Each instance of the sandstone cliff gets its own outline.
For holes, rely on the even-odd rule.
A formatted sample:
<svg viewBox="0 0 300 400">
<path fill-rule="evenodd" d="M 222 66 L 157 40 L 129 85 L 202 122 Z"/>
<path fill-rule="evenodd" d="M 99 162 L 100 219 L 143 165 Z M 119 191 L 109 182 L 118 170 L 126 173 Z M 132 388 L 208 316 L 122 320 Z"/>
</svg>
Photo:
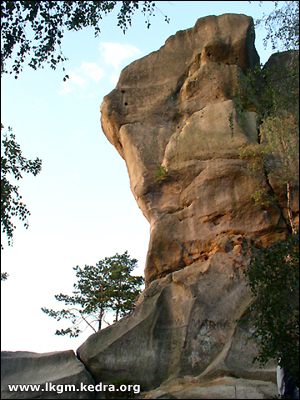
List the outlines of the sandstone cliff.
<svg viewBox="0 0 300 400">
<path fill-rule="evenodd" d="M 235 99 L 241 80 L 248 69 L 260 63 L 254 44 L 253 20 L 245 15 L 226 14 L 218 17 L 211 16 L 199 19 L 193 28 L 176 33 L 157 51 L 131 64 L 123 70 L 116 88 L 105 97 L 101 108 L 103 132 L 126 162 L 133 194 L 141 210 L 150 223 L 151 233 L 145 273 L 146 288 L 140 297 L 133 313 L 115 324 L 89 337 L 77 351 L 77 356 L 98 383 L 130 382 L 141 385 L 144 392 L 140 398 L 270 398 L 276 395 L 275 366 L 271 364 L 262 369 L 251 362 L 258 349 L 249 338 L 252 323 L 243 317 L 252 299 L 242 273 L 249 262 L 250 242 L 258 241 L 265 245 L 284 237 L 287 231 L 286 214 L 280 185 L 269 181 L 263 171 L 257 171 L 255 176 L 249 173 L 249 161 L 240 158 L 240 146 L 258 142 L 255 99 L 248 99 L 247 108 L 242 117 L 237 109 Z M 57 355 L 36 355 L 26 356 L 22 354 L 4 355 L 4 381 L 9 383 L 16 378 L 13 372 L 15 366 L 26 366 L 27 372 L 18 374 L 22 382 L 34 383 L 38 359 L 41 366 L 53 366 L 41 370 L 39 381 L 55 379 L 66 382 L 81 379 L 89 382 L 91 378 L 81 364 L 72 359 L 72 367 L 65 368 L 65 362 Z M 251 196 L 259 188 L 276 191 L 280 199 L 279 205 L 256 206 Z M 297 217 L 297 203 L 294 196 L 293 213 Z M 10 398 L 5 388 L 3 398 Z M 279 59 L 277 55 L 267 68 Z"/>
<path fill-rule="evenodd" d="M 249 161 L 241 159 L 240 150 L 244 144 L 259 143 L 255 99 L 248 99 L 246 112 L 241 116 L 237 109 L 235 99 L 244 74 L 260 62 L 254 46 L 254 32 L 252 19 L 244 15 L 225 14 L 218 17 L 214 16 L 199 19 L 194 27 L 170 37 L 159 50 L 131 64 L 123 70 L 116 88 L 104 98 L 101 109 L 103 132 L 126 162 L 132 191 L 139 206 L 150 224 L 150 240 L 145 272 L 147 286 L 139 300 L 133 315 L 89 338 L 78 350 L 78 355 L 96 378 L 106 381 L 120 377 L 140 383 L 144 389 L 161 388 L 145 396 L 182 396 L 185 386 L 177 380 L 189 376 L 196 386 L 194 395 L 189 391 L 190 398 L 207 398 L 207 387 L 211 386 L 212 392 L 229 399 L 233 387 L 247 398 L 263 398 L 276 394 L 271 382 L 275 380 L 274 364 L 262 369 L 251 362 L 258 349 L 249 339 L 251 325 L 242 318 L 252 300 L 242 272 L 249 262 L 249 243 L 257 241 L 265 245 L 285 237 L 287 230 L 286 218 L 280 205 L 257 206 L 251 196 L 260 188 L 272 190 L 263 169 L 254 175 L 249 173 Z M 238 377 L 237 381 L 229 380 L 229 386 L 223 394 L 217 379 L 221 376 Z M 261 380 L 261 392 L 256 380 Z"/>
<path fill-rule="evenodd" d="M 251 19 L 243 15 L 226 14 L 218 17 L 212 16 L 199 19 L 194 28 L 179 32 L 168 39 L 161 49 L 133 63 L 123 70 L 115 90 L 105 97 L 101 109 L 103 131 L 125 160 L 130 178 L 131 188 L 138 204 L 150 224 L 151 234 L 145 274 L 147 283 L 190 265 L 196 266 L 217 251 L 226 251 L 234 246 L 237 236 L 269 241 L 281 236 L 287 227 L 279 209 L 275 207 L 264 209 L 254 206 L 251 196 L 259 188 L 267 186 L 263 173 L 250 177 L 248 162 L 240 159 L 239 154 L 241 145 L 258 142 L 255 108 L 249 104 L 249 110 L 239 119 L 234 100 L 241 75 L 260 61 L 254 46 L 254 31 Z"/>
</svg>

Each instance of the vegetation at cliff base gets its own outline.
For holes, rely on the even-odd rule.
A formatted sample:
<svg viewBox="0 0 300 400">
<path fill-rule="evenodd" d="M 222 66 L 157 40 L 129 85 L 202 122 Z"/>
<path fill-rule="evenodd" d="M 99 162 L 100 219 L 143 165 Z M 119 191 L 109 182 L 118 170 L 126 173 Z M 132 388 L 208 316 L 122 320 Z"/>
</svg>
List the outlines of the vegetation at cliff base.
<svg viewBox="0 0 300 400">
<path fill-rule="evenodd" d="M 108 323 L 105 318 L 107 313 L 111 312 L 114 316 L 114 322 L 127 315 L 133 310 L 137 297 L 141 291 L 141 287 L 144 281 L 143 276 L 135 276 L 131 275 L 132 271 L 137 267 L 137 260 L 130 257 L 127 251 L 120 255 L 118 253 L 111 257 L 107 257 L 97 262 L 95 266 L 86 265 L 82 268 L 78 266 L 73 268 L 76 274 L 77 282 L 73 285 L 74 289 L 72 295 L 61 294 L 55 295 L 56 300 L 65 304 L 66 308 L 58 311 L 46 308 L 42 308 L 43 312 L 59 321 L 62 319 L 70 320 L 71 326 L 56 331 L 55 335 L 68 335 L 71 337 L 77 337 L 82 331 L 82 326 L 86 327 L 88 326 L 95 332 L 103 328 L 103 322 Z"/>
<path fill-rule="evenodd" d="M 254 248 L 250 266 L 246 271 L 246 275 L 248 283 L 254 297 L 254 301 L 250 308 L 254 323 L 254 330 L 253 337 L 259 345 L 259 354 L 254 359 L 263 365 L 268 361 L 274 359 L 287 370 L 289 374 L 299 386 L 299 239 L 298 235 L 289 235 L 287 240 L 279 242 L 266 249 L 262 249 Z"/>
</svg>

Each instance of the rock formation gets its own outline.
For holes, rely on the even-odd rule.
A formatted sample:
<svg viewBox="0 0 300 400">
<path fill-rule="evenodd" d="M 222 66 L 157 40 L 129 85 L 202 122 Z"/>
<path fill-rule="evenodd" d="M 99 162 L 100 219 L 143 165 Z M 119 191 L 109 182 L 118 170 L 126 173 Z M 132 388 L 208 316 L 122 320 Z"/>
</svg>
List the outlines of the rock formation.
<svg viewBox="0 0 300 400">
<path fill-rule="evenodd" d="M 249 162 L 240 158 L 241 146 L 258 142 L 255 99 L 248 99 L 246 111 L 241 114 L 235 101 L 244 74 L 260 61 L 254 46 L 253 20 L 245 15 L 227 14 L 218 17 L 212 16 L 199 19 L 193 28 L 176 33 L 157 51 L 132 63 L 123 70 L 116 88 L 104 98 L 101 110 L 103 131 L 126 162 L 133 194 L 140 208 L 150 224 L 151 232 L 145 272 L 146 288 L 138 300 L 134 312 L 117 323 L 89 337 L 77 351 L 77 356 L 92 375 L 96 383 L 139 383 L 144 391 L 140 398 L 270 398 L 276 395 L 275 366 L 269 363 L 263 370 L 251 362 L 258 349 L 249 338 L 251 323 L 245 314 L 252 300 L 243 273 L 249 262 L 250 241 L 266 245 L 284 237 L 287 231 L 286 216 L 283 205 L 256 206 L 251 197 L 258 188 L 272 189 L 263 171 L 258 171 L 255 176 L 249 173 Z M 91 378 L 74 359 L 67 367 L 70 354 L 52 355 L 27 356 L 22 354 L 15 355 L 5 354 L 4 383 L 37 383 L 47 381 L 63 382 L 65 378 L 64 370 L 77 381 Z M 280 196 L 280 188 L 278 184 L 275 189 Z M 10 398 L 4 388 L 4 398 Z M 59 357 L 59 363 L 50 361 Z M 295 201 L 293 213 L 297 214 Z M 20 364 L 26 372 L 21 373 Z"/>
<path fill-rule="evenodd" d="M 254 206 L 251 196 L 259 188 L 266 185 L 263 173 L 254 178 L 250 176 L 248 163 L 238 157 L 242 144 L 257 143 L 256 116 L 253 105 L 249 104 L 249 108 L 240 119 L 233 101 L 242 75 L 248 69 L 260 62 L 254 46 L 254 31 L 251 19 L 245 15 L 226 14 L 218 17 L 214 16 L 199 19 L 194 28 L 179 32 L 168 39 L 161 49 L 133 63 L 123 70 L 116 88 L 104 99 L 101 110 L 103 131 L 125 160 L 130 178 L 131 188 L 138 204 L 150 224 L 151 233 L 145 274 L 147 285 L 153 280 L 190 265 L 197 265 L 217 251 L 224 251 L 238 235 L 269 241 L 281 236 L 286 227 L 278 208 L 263 209 Z"/>
<path fill-rule="evenodd" d="M 237 239 L 234 249 L 226 253 L 217 252 L 208 259 L 197 265 L 191 265 L 152 282 L 143 293 L 133 314 L 117 323 L 90 337 L 78 350 L 79 357 L 98 382 L 113 382 L 118 380 L 131 381 L 141 385 L 144 390 L 159 386 L 162 382 L 182 376 L 190 375 L 206 380 L 220 376 L 233 376 L 270 381 L 275 379 L 274 368 L 261 370 L 256 365 L 252 365 L 252 359 L 256 349 L 254 344 L 248 340 L 249 326 L 246 321 L 238 322 L 251 300 L 242 275 L 242 271 L 245 255 L 236 253 L 244 246 Z"/>
<path fill-rule="evenodd" d="M 74 351 L 70 350 L 42 354 L 24 351 L 10 352 L 5 351 L 1 353 L 1 398 L 6 399 L 32 399 L 39 398 L 56 399 L 60 398 L 67 399 L 71 399 L 75 398 L 82 399 L 93 399 L 95 393 L 91 392 L 77 391 L 80 387 L 81 382 L 85 385 L 94 384 L 94 380 L 80 361 L 75 356 Z M 41 386 L 36 390 L 22 390 L 10 391 L 7 385 L 18 385 L 29 385 L 33 384 Z M 76 385 L 75 391 L 65 391 L 61 392 L 61 387 L 56 385 Z M 46 383 L 51 385 L 47 387 Z"/>
<path fill-rule="evenodd" d="M 210 379 L 214 394 L 218 390 L 218 377 L 227 376 L 247 380 L 230 380 L 230 386 L 223 398 L 231 398 L 229 392 L 242 386 L 256 388 L 256 396 L 263 398 L 275 393 L 275 379 L 274 364 L 262 369 L 251 363 L 257 351 L 255 344 L 248 340 L 251 325 L 242 317 L 252 300 L 242 272 L 249 261 L 249 241 L 260 242 L 263 246 L 285 237 L 287 228 L 284 212 L 276 205 L 256 206 L 251 195 L 260 188 L 271 189 L 263 171 L 258 171 L 255 176 L 249 173 L 249 161 L 240 158 L 241 146 L 258 142 L 258 131 L 256 123 L 255 99 L 248 99 L 246 110 L 242 116 L 236 105 L 235 98 L 245 73 L 260 62 L 254 46 L 253 19 L 243 15 L 226 14 L 218 17 L 214 16 L 199 19 L 194 27 L 170 37 L 159 50 L 131 64 L 123 70 L 116 88 L 105 97 L 101 109 L 103 131 L 126 162 L 132 191 L 139 206 L 150 224 L 151 232 L 145 272 L 146 287 L 133 314 L 101 332 L 91 336 L 78 350 L 78 356 L 86 364 L 96 380 L 108 381 L 118 379 L 133 380 L 147 390 L 163 386 L 157 392 L 175 396 L 174 392 L 178 378 L 190 376 L 203 388 Z M 259 392 L 256 380 L 260 380 L 269 394 Z M 207 398 L 199 388 L 198 398 Z"/>
<path fill-rule="evenodd" d="M 147 399 L 270 399 L 274 397 L 274 386 L 268 382 L 264 382 L 260 380 L 248 380 L 229 377 L 221 377 L 208 382 L 200 381 L 196 378 L 179 379 L 171 383 L 167 383 L 156 389 L 142 395 L 142 398 Z"/>
</svg>

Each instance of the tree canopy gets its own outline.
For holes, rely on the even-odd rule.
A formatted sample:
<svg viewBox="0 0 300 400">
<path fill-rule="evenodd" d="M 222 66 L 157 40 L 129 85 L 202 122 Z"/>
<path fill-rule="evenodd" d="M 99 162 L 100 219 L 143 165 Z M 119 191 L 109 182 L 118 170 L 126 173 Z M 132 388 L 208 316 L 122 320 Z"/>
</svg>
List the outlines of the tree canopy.
<svg viewBox="0 0 300 400">
<path fill-rule="evenodd" d="M 26 173 L 33 174 L 35 177 L 41 170 L 42 163 L 40 159 L 30 160 L 26 159 L 23 155 L 19 145 L 16 141 L 16 137 L 13 133 L 11 128 L 8 128 L 8 132 L 2 134 L 1 143 L 1 229 L 8 241 L 8 245 L 12 245 L 14 231 L 16 227 L 14 224 L 14 219 L 17 218 L 24 223 L 25 228 L 28 228 L 28 218 L 30 212 L 22 200 L 22 197 L 19 193 L 19 187 L 14 183 L 23 178 L 23 174 Z M 4 128 L 1 125 L 1 133 Z M 3 245 L 1 241 L 1 249 Z"/>
<path fill-rule="evenodd" d="M 263 14 L 263 16 L 256 21 L 256 25 L 263 25 L 267 31 L 267 34 L 264 40 L 265 47 L 269 41 L 271 42 L 273 50 L 280 50 L 299 49 L 299 1 L 292 1 L 273 1 L 274 5 L 274 8 L 272 12 L 268 14 Z M 259 2 L 263 4 L 263 1 Z"/>
<path fill-rule="evenodd" d="M 103 322 L 107 322 L 104 317 L 108 313 L 113 313 L 115 322 L 132 311 L 135 305 L 135 301 L 141 290 L 141 286 L 144 281 L 143 276 L 134 276 L 130 274 L 137 266 L 137 260 L 130 257 L 127 251 L 120 255 L 118 253 L 111 257 L 107 257 L 97 262 L 95 266 L 86 265 L 82 268 L 78 266 L 73 268 L 76 274 L 77 281 L 74 285 L 72 296 L 63 294 L 55 295 L 56 300 L 63 303 L 68 307 L 58 311 L 46 308 L 42 308 L 43 312 L 59 321 L 62 319 L 67 319 L 71 321 L 71 326 L 65 329 L 56 330 L 56 335 L 68 335 L 71 337 L 77 337 L 82 331 L 82 324 L 89 327 L 95 332 L 103 327 Z"/>
<path fill-rule="evenodd" d="M 150 20 L 157 8 L 154 1 L 51 1 L 9 1 L 3 0 L 1 4 L 1 73 L 13 73 L 16 79 L 26 63 L 32 68 L 36 69 L 48 63 L 53 70 L 67 59 L 61 50 L 65 31 L 78 31 L 87 27 L 92 27 L 97 37 L 101 31 L 100 24 L 104 16 L 117 10 L 116 24 L 124 33 L 131 24 L 133 16 L 138 10 L 144 15 L 148 29 L 151 25 Z M 168 21 L 166 15 L 164 20 Z"/>
</svg>

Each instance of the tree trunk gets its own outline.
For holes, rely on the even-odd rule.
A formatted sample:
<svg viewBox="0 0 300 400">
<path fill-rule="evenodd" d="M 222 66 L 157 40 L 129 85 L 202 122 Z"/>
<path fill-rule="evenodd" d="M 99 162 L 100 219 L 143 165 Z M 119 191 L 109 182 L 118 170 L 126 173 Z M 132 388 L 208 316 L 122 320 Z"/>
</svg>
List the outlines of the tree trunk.
<svg viewBox="0 0 300 400">
<path fill-rule="evenodd" d="M 291 186 L 290 182 L 287 182 L 286 186 L 287 194 L 287 209 L 289 221 L 291 228 L 293 234 L 297 234 L 297 230 L 293 220 L 293 216 L 291 204 Z"/>
<path fill-rule="evenodd" d="M 101 308 L 99 313 L 98 322 L 98 331 L 100 331 L 102 327 L 102 322 L 104 314 L 104 310 Z"/>
</svg>

